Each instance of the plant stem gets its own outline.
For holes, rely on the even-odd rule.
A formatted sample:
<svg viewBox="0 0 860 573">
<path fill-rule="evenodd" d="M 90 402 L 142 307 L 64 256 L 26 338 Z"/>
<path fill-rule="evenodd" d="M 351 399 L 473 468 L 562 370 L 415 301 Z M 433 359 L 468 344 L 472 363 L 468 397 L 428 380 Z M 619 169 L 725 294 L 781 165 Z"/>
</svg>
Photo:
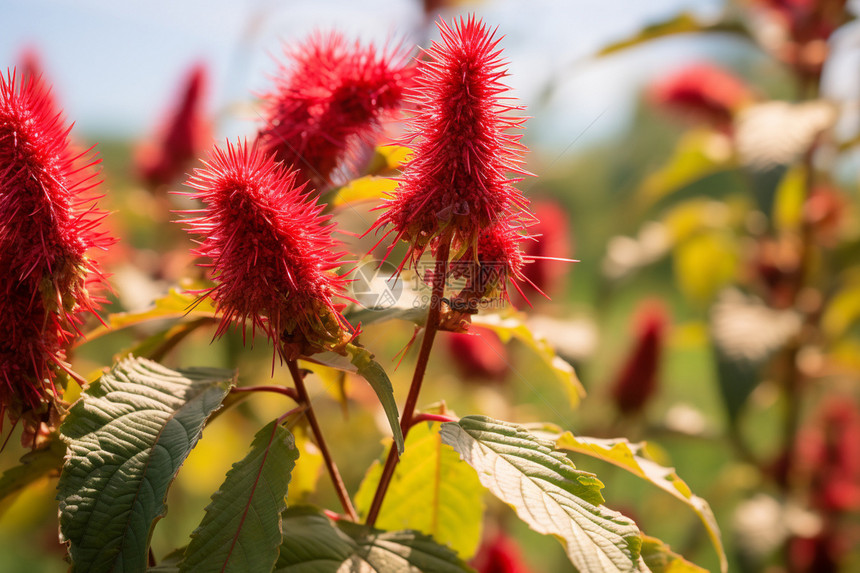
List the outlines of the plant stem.
<svg viewBox="0 0 860 573">
<path fill-rule="evenodd" d="M 348 494 L 342 478 L 324 438 L 313 408 L 301 373 L 295 360 L 288 360 L 287 363 L 294 382 L 299 402 L 306 407 L 305 414 L 317 444 L 321 452 L 336 493 L 346 515 L 354 522 L 358 522 L 358 516 Z"/>
<path fill-rule="evenodd" d="M 269 392 L 281 394 L 291 398 L 293 400 L 298 403 L 300 400 L 298 393 L 296 389 L 278 386 L 252 386 L 248 387 L 236 387 L 231 389 L 231 393 L 262 392 Z"/>
<path fill-rule="evenodd" d="M 400 425 L 404 440 L 413 424 L 413 418 L 435 336 L 439 326 L 450 250 L 450 239 L 444 239 L 441 244 L 437 253 L 435 273 L 433 279 L 433 286 L 424 338 L 421 345 L 412 381 L 401 417 Z M 389 486 L 399 459 L 396 448 L 392 446 L 389 451 L 366 521 L 367 525 L 372 527 L 377 519 L 386 493 Z"/>
</svg>

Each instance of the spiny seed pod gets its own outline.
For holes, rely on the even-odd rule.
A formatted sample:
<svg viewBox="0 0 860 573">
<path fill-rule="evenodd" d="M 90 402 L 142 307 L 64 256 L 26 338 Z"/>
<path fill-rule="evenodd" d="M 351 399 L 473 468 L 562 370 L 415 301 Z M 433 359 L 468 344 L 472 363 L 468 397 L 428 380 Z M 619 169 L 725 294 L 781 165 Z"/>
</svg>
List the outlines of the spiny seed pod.
<svg viewBox="0 0 860 573">
<path fill-rule="evenodd" d="M 402 239 L 409 243 L 411 260 L 416 260 L 426 248 L 441 240 L 452 241 L 454 253 L 473 250 L 483 232 L 495 222 L 526 208 L 527 202 L 513 184 L 521 179 L 510 179 L 508 173 L 523 175 L 521 135 L 510 131 L 522 127 L 525 118 L 511 117 L 509 112 L 523 108 L 510 105 L 503 95 L 508 88 L 500 81 L 506 74 L 498 45 L 500 40 L 480 21 L 472 16 L 455 22 L 453 29 L 443 21 L 438 22 L 443 42 L 434 43 L 417 65 L 415 84 L 406 97 L 415 108 L 406 142 L 413 149 L 412 158 L 405 166 L 398 190 L 379 207 L 385 210 L 374 225 L 374 230 L 391 225 L 383 239 L 394 232 L 396 242 Z"/>
<path fill-rule="evenodd" d="M 225 149 L 214 148 L 202 169 L 197 169 L 186 184 L 197 192 L 184 194 L 201 199 L 206 208 L 189 212 L 202 215 L 186 220 L 188 231 L 199 236 L 200 245 L 194 253 L 209 260 L 200 265 L 211 269 L 211 276 L 218 284 L 203 293 L 213 299 L 223 318 L 215 336 L 221 336 L 235 320 L 241 323 L 244 337 L 247 324 L 262 331 L 273 341 L 277 353 L 284 359 L 337 347 L 351 339 L 351 328 L 332 301 L 333 297 L 342 297 L 346 279 L 332 272 L 341 265 L 341 253 L 335 252 L 336 244 L 331 235 L 333 227 L 304 190 L 296 171 L 288 171 L 271 156 L 246 143 L 228 144 Z"/>
<path fill-rule="evenodd" d="M 333 32 L 326 34 L 316 34 L 287 54 L 292 65 L 281 65 L 273 92 L 263 95 L 265 124 L 258 134 L 258 141 L 266 153 L 275 153 L 276 159 L 298 170 L 301 182 L 309 181 L 319 190 L 330 187 L 333 174 L 340 168 L 351 169 L 362 149 L 374 143 L 379 134 L 382 120 L 400 108 L 404 87 L 411 73 L 404 68 L 399 50 L 378 51 L 373 45 L 349 44 L 340 33 Z"/>
<path fill-rule="evenodd" d="M 69 131 L 41 81 L 33 78 L 23 81 L 10 71 L 0 77 L 0 278 L 0 313 L 12 325 L 0 343 L 0 407 L 15 416 L 37 408 L 58 396 L 52 382 L 57 368 L 67 369 L 62 351 L 79 331 L 84 311 L 94 314 L 102 299 L 91 294 L 91 287 L 104 286 L 104 277 L 95 261 L 86 255 L 93 248 L 105 249 L 113 240 L 96 229 L 104 214 L 95 207 L 95 198 L 86 193 L 97 184 L 87 152 L 77 154 L 70 149 Z"/>
</svg>

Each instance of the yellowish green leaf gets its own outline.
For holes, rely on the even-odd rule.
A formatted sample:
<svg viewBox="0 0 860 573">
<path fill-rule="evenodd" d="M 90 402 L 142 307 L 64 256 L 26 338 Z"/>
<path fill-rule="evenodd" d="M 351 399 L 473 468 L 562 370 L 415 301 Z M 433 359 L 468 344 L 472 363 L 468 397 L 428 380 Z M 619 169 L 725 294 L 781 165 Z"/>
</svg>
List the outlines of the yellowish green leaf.
<svg viewBox="0 0 860 573">
<path fill-rule="evenodd" d="M 613 43 L 600 50 L 597 55 L 602 56 L 608 55 L 658 39 L 681 34 L 711 32 L 731 33 L 743 37 L 750 37 L 746 29 L 739 23 L 718 21 L 708 22 L 688 12 L 682 12 L 664 21 L 656 22 L 646 26 L 631 37 Z"/>
<path fill-rule="evenodd" d="M 688 299 L 700 303 L 706 303 L 714 298 L 717 292 L 733 281 L 738 265 L 737 245 L 726 232 L 710 231 L 701 233 L 676 246 L 674 253 L 674 271 L 679 288 Z"/>
<path fill-rule="evenodd" d="M 778 230 L 795 230 L 799 228 L 803 212 L 803 205 L 806 193 L 806 170 L 801 166 L 796 166 L 787 171 L 777 189 L 773 209 L 773 220 Z"/>
<path fill-rule="evenodd" d="M 671 158 L 662 168 L 645 178 L 638 192 L 640 198 L 648 205 L 652 204 L 672 193 L 711 174 L 730 168 L 735 164 L 731 143 L 725 135 L 707 130 L 694 130 L 684 135 L 679 141 Z"/>
<path fill-rule="evenodd" d="M 558 356 L 553 348 L 545 338 L 532 332 L 526 323 L 526 316 L 520 312 L 509 310 L 502 314 L 496 314 L 476 315 L 472 317 L 472 323 L 493 330 L 506 345 L 512 339 L 518 340 L 535 353 L 552 372 L 556 380 L 561 386 L 567 395 L 572 407 L 576 407 L 585 395 L 585 391 L 572 366 Z"/>
<path fill-rule="evenodd" d="M 722 572 L 727 570 L 727 561 L 721 538 L 721 534 L 709 504 L 702 498 L 695 495 L 686 483 L 677 474 L 673 468 L 662 466 L 649 457 L 646 443 L 633 444 L 624 439 L 601 439 L 575 436 L 569 432 L 565 432 L 555 437 L 556 448 L 590 456 L 615 465 L 653 484 L 674 497 L 692 509 L 702 522 L 720 559 Z"/>
<path fill-rule="evenodd" d="M 481 521 L 484 508 L 483 499 L 483 488 L 474 470 L 462 460 L 452 447 L 443 443 L 439 431 L 440 423 L 425 424 L 421 423 L 411 429 L 407 436 L 405 452 L 400 459 L 380 512 L 376 525 L 385 530 L 413 529 L 432 536 L 438 543 L 451 547 L 463 560 L 475 555 L 481 536 Z M 382 470 L 381 463 L 375 462 L 363 480 L 355 499 L 359 512 L 366 514 L 370 507 Z"/>
<path fill-rule="evenodd" d="M 853 324 L 860 320 L 860 273 L 854 273 L 853 277 L 849 275 L 842 288 L 831 298 L 824 311 L 822 322 L 822 327 L 824 331 L 831 340 L 835 340 L 843 336 Z"/>
<path fill-rule="evenodd" d="M 331 199 L 331 205 L 337 207 L 370 201 L 378 201 L 394 191 L 397 187 L 398 183 L 393 179 L 383 177 L 371 176 L 366 176 L 354 180 L 338 190 L 337 194 Z"/>
<path fill-rule="evenodd" d="M 295 440 L 295 446 L 299 453 L 299 457 L 292 472 L 292 476 L 287 496 L 288 506 L 306 503 L 309 495 L 316 491 L 318 482 L 321 474 L 324 462 L 320 449 L 309 438 L 306 426 L 302 424 L 296 424 L 290 427 Z"/>
<path fill-rule="evenodd" d="M 670 547 L 658 539 L 648 536 L 643 536 L 643 542 L 641 552 L 641 556 L 646 566 L 649 573 L 708 573 L 706 570 L 686 560 L 681 556 L 671 551 Z"/>
</svg>

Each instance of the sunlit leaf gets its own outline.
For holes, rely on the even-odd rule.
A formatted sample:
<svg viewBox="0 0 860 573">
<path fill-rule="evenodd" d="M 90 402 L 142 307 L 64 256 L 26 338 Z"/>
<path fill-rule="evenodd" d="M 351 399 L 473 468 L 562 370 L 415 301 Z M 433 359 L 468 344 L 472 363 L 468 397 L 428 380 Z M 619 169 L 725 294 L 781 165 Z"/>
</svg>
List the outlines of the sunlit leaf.
<svg viewBox="0 0 860 573">
<path fill-rule="evenodd" d="M 345 573 L 350 572 L 421 573 L 459 573 L 472 571 L 453 551 L 440 545 L 427 536 L 411 531 L 386 532 L 344 521 L 334 522 L 317 510 L 309 507 L 290 507 L 283 515 L 284 538 L 274 573 Z"/>
<path fill-rule="evenodd" d="M 852 326 L 860 321 L 860 272 L 847 273 L 842 286 L 830 300 L 825 308 L 822 320 L 822 329 L 831 340 L 836 340 L 845 335 Z"/>
<path fill-rule="evenodd" d="M 703 232 L 676 246 L 674 253 L 674 269 L 677 282 L 682 293 L 690 300 L 701 303 L 705 303 L 713 299 L 717 292 L 733 281 L 738 265 L 737 245 L 728 233 L 716 231 Z"/>
<path fill-rule="evenodd" d="M 710 32 L 715 33 L 729 33 L 744 38 L 749 38 L 749 33 L 745 27 L 738 23 L 717 21 L 709 22 L 688 12 L 682 12 L 668 19 L 647 25 L 631 37 L 610 44 L 599 51 L 598 56 L 608 55 L 658 39 L 681 34 Z"/>
<path fill-rule="evenodd" d="M 346 205 L 351 205 L 367 201 L 377 202 L 389 194 L 396 190 L 398 184 L 396 180 L 384 177 L 366 176 L 351 181 L 345 186 L 340 188 L 332 199 L 330 204 L 335 207 L 340 207 Z"/>
<path fill-rule="evenodd" d="M 476 471 L 482 484 L 501 500 L 510 505 L 521 519 L 537 532 L 554 536 L 564 544 L 569 559 L 580 572 L 596 572 L 635 571 L 638 566 L 641 542 L 639 531 L 632 520 L 602 505 L 604 501 L 600 491 L 604 485 L 593 474 L 578 470 L 563 453 L 557 452 L 553 441 L 538 438 L 520 426 L 483 417 L 469 416 L 456 423 L 444 423 L 441 430 L 442 440 L 453 447 Z"/>
<path fill-rule="evenodd" d="M 725 135 L 707 130 L 697 130 L 686 133 L 678 142 L 671 158 L 662 168 L 646 177 L 638 191 L 640 197 L 646 205 L 652 204 L 666 196 L 710 175 L 733 167 L 735 162 L 730 141 Z"/>
<path fill-rule="evenodd" d="M 73 570 L 93 572 L 122 570 L 139 571 L 145 569 L 149 540 L 155 521 L 165 514 L 167 489 L 187 456 L 198 440 L 207 419 L 221 404 L 234 379 L 234 372 L 218 369 L 193 369 L 174 371 L 148 360 L 128 357 L 88 388 L 83 398 L 74 404 L 60 430 L 68 452 L 58 486 L 61 538 L 70 543 L 69 550 Z"/>
<path fill-rule="evenodd" d="M 298 455 L 292 436 L 287 429 L 273 421 L 257 433 L 251 446 L 251 450 L 245 458 L 233 465 L 220 489 L 214 494 L 200 525 L 191 535 L 191 540 L 179 565 L 180 572 L 203 571 L 270 571 L 277 559 L 281 536 L 281 513 L 286 507 L 285 499 L 291 473 Z"/>
<path fill-rule="evenodd" d="M 35 450 L 28 452 L 21 457 L 20 465 L 9 468 L 0 477 L 0 503 L 0 515 L 8 508 L 9 502 L 5 499 L 19 492 L 30 484 L 43 477 L 59 475 L 66 449 L 62 441 L 53 438 L 47 445 Z"/>
<path fill-rule="evenodd" d="M 403 435 L 400 427 L 398 411 L 391 383 L 383 368 L 373 359 L 373 355 L 364 348 L 348 345 L 347 349 L 351 356 L 351 360 L 357 369 L 358 374 L 362 376 L 370 385 L 380 400 L 393 433 L 394 440 L 399 453 L 403 453 L 404 445 Z"/>
<path fill-rule="evenodd" d="M 432 536 L 437 541 L 454 549 L 460 557 L 467 559 L 474 555 L 480 541 L 484 489 L 474 472 L 449 445 L 443 444 L 439 432 L 439 423 L 427 424 L 421 423 L 412 428 L 407 436 L 405 452 L 400 458 L 375 525 L 384 530 L 413 529 Z M 382 472 L 382 465 L 376 461 L 364 479 L 355 498 L 357 509 L 365 515 L 370 506 Z"/>
<path fill-rule="evenodd" d="M 669 547 L 658 539 L 647 536 L 643 536 L 642 550 L 641 555 L 649 573 L 708 573 L 706 570 L 686 560 L 681 556 L 671 551 Z"/>
<path fill-rule="evenodd" d="M 576 407 L 585 395 L 585 391 L 572 366 L 558 356 L 550 344 L 543 336 L 536 334 L 527 326 L 525 314 L 514 311 L 510 311 L 504 314 L 479 314 L 472 317 L 473 324 L 487 328 L 495 332 L 504 343 L 508 343 L 512 339 L 518 340 L 535 353 L 550 370 L 568 397 L 571 407 Z"/>
<path fill-rule="evenodd" d="M 806 194 L 806 171 L 803 167 L 797 166 L 788 170 L 778 186 L 773 206 L 773 221 L 778 230 L 795 230 L 799 228 L 803 214 L 803 205 Z"/>
<path fill-rule="evenodd" d="M 212 318 L 216 316 L 215 307 L 208 298 L 201 299 L 199 295 L 191 292 L 204 286 L 194 283 L 187 283 L 183 289 L 171 288 L 166 295 L 154 301 L 151 307 L 139 311 L 115 313 L 108 315 L 106 320 L 107 326 L 101 325 L 86 335 L 86 340 L 89 341 L 104 335 L 114 330 L 125 328 L 154 320 L 174 318 L 193 317 L 199 318 L 204 317 Z"/>
<path fill-rule="evenodd" d="M 555 437 L 556 448 L 590 456 L 615 465 L 643 479 L 665 491 L 692 509 L 702 522 L 720 558 L 722 571 L 727 569 L 726 555 L 722 544 L 720 531 L 709 504 L 702 498 L 693 494 L 690 488 L 677 474 L 674 469 L 659 465 L 648 456 L 646 443 L 632 444 L 625 439 L 603 439 L 573 436 L 569 431 Z M 643 546 L 643 557 L 646 550 Z"/>
<path fill-rule="evenodd" d="M 290 506 L 301 503 L 307 503 L 309 495 L 316 491 L 319 480 L 323 470 L 324 459 L 319 449 L 310 438 L 306 426 L 299 423 L 291 427 L 299 457 L 293 470 L 290 485 L 287 496 L 287 501 Z"/>
</svg>

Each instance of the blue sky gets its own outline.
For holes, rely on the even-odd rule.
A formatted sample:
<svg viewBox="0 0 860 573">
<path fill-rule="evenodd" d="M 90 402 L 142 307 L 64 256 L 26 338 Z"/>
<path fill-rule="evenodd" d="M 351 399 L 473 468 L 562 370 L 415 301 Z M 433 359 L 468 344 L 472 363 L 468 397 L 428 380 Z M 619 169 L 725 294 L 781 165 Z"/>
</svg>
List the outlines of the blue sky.
<svg viewBox="0 0 860 573">
<path fill-rule="evenodd" d="M 419 42 L 421 15 L 418 0 L 318 0 L 314 1 L 158 0 L 4 0 L 0 12 L 0 68 L 15 65 L 24 46 L 36 47 L 67 115 L 81 132 L 141 135 L 151 131 L 175 91 L 177 79 L 195 62 L 203 59 L 213 72 L 212 107 L 229 120 L 220 123 L 221 137 L 253 132 L 255 117 L 247 105 L 253 91 L 267 87 L 266 73 L 274 68 L 272 55 L 280 55 L 283 43 L 300 39 L 316 28 L 340 28 L 349 35 L 382 43 L 391 38 Z M 550 144 L 563 146 L 585 132 L 584 141 L 620 127 L 629 115 L 631 95 L 649 77 L 670 63 L 703 57 L 704 52 L 679 48 L 679 43 L 666 42 L 633 55 L 586 63 L 582 59 L 608 41 L 626 36 L 646 23 L 686 9 L 712 15 L 722 4 L 717 0 L 487 0 L 465 4 L 507 36 L 503 43 L 510 66 L 510 84 L 535 117 L 530 123 Z M 548 106 L 534 111 L 542 87 L 555 78 L 561 86 Z"/>
</svg>

